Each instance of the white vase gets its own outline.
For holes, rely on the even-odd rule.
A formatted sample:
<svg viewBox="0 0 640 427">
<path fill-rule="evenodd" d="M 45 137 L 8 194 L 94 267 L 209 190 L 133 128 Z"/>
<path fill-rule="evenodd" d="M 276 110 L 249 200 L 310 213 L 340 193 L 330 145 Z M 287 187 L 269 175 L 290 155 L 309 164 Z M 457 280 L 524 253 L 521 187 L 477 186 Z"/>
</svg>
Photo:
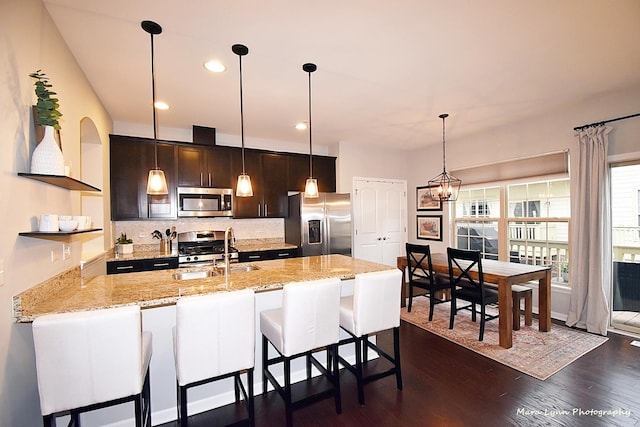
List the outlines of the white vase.
<svg viewBox="0 0 640 427">
<path fill-rule="evenodd" d="M 55 139 L 54 132 L 54 128 L 51 126 L 45 126 L 45 131 L 43 139 L 39 142 L 32 155 L 31 164 L 31 173 L 37 174 L 56 175 L 64 175 L 64 158 L 62 152 Z"/>
</svg>

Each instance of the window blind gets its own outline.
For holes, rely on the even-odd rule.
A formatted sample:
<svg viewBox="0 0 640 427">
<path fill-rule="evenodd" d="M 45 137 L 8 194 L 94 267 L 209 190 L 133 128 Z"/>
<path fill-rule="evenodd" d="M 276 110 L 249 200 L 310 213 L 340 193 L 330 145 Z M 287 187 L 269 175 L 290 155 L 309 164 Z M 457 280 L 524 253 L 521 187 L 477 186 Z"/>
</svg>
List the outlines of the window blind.
<svg viewBox="0 0 640 427">
<path fill-rule="evenodd" d="M 527 178 L 549 176 L 568 177 L 568 151 L 560 151 L 562 152 L 549 153 L 531 157 L 517 159 L 450 171 L 450 173 L 461 180 L 463 185 L 468 185 L 486 183 L 494 183 L 504 181 L 509 181 Z"/>
</svg>

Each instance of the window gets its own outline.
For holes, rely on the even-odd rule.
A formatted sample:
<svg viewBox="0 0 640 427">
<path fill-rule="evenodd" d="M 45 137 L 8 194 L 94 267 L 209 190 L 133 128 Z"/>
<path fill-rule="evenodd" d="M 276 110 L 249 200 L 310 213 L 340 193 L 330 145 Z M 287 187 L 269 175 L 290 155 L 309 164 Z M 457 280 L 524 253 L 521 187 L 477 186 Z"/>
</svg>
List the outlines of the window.
<svg viewBox="0 0 640 427">
<path fill-rule="evenodd" d="M 568 234 L 570 210 L 569 178 L 560 178 L 498 185 L 461 190 L 455 206 L 454 218 L 456 242 L 457 248 L 479 250 L 485 259 L 500 259 L 523 263 L 551 265 L 553 281 L 557 283 L 568 283 Z"/>
<path fill-rule="evenodd" d="M 463 249 L 478 250 L 482 252 L 484 258 L 493 259 L 498 259 L 498 226 L 500 207 L 500 187 L 495 187 L 460 190 L 456 207 L 456 212 L 460 212 L 460 216 L 456 220 L 456 242 L 457 248 Z M 492 217 L 492 212 L 499 216 Z"/>
</svg>

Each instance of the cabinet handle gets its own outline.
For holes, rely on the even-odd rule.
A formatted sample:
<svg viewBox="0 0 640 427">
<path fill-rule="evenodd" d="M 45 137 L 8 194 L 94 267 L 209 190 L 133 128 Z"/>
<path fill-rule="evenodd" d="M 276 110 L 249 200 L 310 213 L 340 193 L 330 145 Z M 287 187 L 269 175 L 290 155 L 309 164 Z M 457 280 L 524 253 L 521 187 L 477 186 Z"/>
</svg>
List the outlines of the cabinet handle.
<svg viewBox="0 0 640 427">
<path fill-rule="evenodd" d="M 125 266 L 117 266 L 116 269 L 119 270 L 125 270 L 132 269 L 135 267 L 132 265 L 129 265 Z"/>
<path fill-rule="evenodd" d="M 279 253 L 278 256 L 281 257 L 285 257 L 291 255 L 288 253 Z"/>
<path fill-rule="evenodd" d="M 167 262 L 163 263 L 155 263 L 154 262 L 153 267 L 162 267 L 169 266 L 169 263 Z"/>
<path fill-rule="evenodd" d="M 208 176 L 208 186 L 211 187 L 212 185 L 212 181 L 211 174 L 209 171 Z"/>
<path fill-rule="evenodd" d="M 258 203 L 258 217 L 262 216 L 261 215 L 261 205 L 262 204 Z"/>
<path fill-rule="evenodd" d="M 378 242 L 379 241 L 383 239 L 380 237 L 377 238 Z"/>
<path fill-rule="evenodd" d="M 203 174 L 201 171 L 200 176 L 200 186 L 203 186 Z"/>
<path fill-rule="evenodd" d="M 259 259 L 262 257 L 259 255 L 249 255 L 248 258 L 251 259 Z"/>
<path fill-rule="evenodd" d="M 268 209 L 267 209 L 268 207 L 266 203 L 264 205 L 264 216 L 267 217 L 268 215 Z"/>
</svg>

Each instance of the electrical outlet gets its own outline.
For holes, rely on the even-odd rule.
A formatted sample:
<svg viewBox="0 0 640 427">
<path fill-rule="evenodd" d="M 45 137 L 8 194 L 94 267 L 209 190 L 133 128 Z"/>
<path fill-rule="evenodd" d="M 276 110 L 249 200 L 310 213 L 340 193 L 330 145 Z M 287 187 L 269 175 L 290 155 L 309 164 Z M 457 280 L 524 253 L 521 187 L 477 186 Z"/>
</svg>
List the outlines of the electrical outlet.
<svg viewBox="0 0 640 427">
<path fill-rule="evenodd" d="M 4 284 L 4 260 L 2 259 L 0 259 L 0 286 L 3 286 Z"/>
<path fill-rule="evenodd" d="M 53 250 L 51 250 L 50 257 L 52 263 L 57 261 L 59 260 L 59 256 L 55 253 L 57 252 Z"/>
<path fill-rule="evenodd" d="M 62 254 L 63 260 L 65 260 L 71 257 L 71 249 L 70 245 L 66 244 L 63 243 L 62 248 Z"/>
</svg>

